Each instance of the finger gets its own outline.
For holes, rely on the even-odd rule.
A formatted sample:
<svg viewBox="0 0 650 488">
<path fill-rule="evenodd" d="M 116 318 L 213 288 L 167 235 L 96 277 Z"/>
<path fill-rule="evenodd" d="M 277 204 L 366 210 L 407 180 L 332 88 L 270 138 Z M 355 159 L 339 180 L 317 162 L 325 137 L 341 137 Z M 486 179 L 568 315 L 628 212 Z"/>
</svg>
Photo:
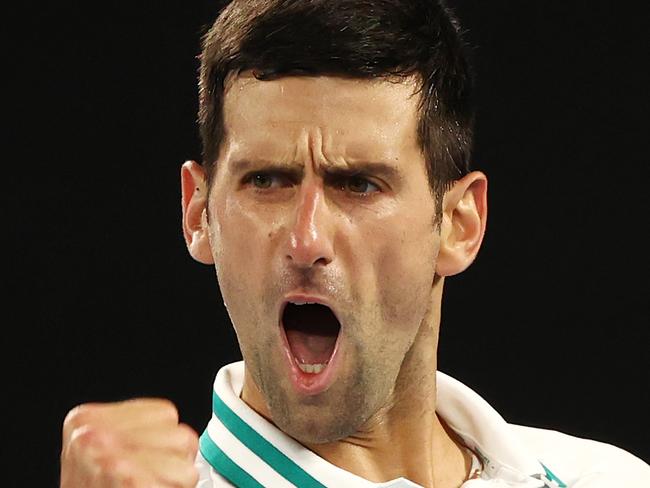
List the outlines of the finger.
<svg viewBox="0 0 650 488">
<path fill-rule="evenodd" d="M 178 412 L 175 406 L 170 401 L 162 399 L 136 399 L 122 402 L 108 403 L 90 403 L 81 405 L 71 410 L 64 420 L 62 433 L 64 449 L 74 430 L 85 425 L 93 425 L 97 427 L 109 427 L 114 430 L 121 431 L 127 431 L 131 429 L 147 425 L 168 425 L 172 426 L 178 424 Z"/>
<path fill-rule="evenodd" d="M 194 465 L 193 460 L 183 459 L 176 456 L 162 453 L 159 451 L 140 451 L 132 454 L 131 459 L 143 472 L 150 473 L 155 480 L 165 486 L 170 486 L 182 488 L 194 488 L 198 482 L 199 478 L 198 471 Z"/>
<path fill-rule="evenodd" d="M 75 488 L 87 486 L 95 488 L 154 487 L 194 488 L 198 482 L 198 472 L 194 466 L 193 460 L 158 450 L 128 449 L 116 442 L 112 433 L 106 431 L 98 432 L 90 429 L 79 435 L 73 435 L 68 454 L 62 461 L 61 488 Z"/>
<path fill-rule="evenodd" d="M 115 486 L 112 481 L 128 474 L 125 470 L 128 466 L 119 464 L 122 449 L 110 431 L 98 430 L 86 425 L 74 430 L 66 447 L 61 456 L 61 488 L 74 488 L 82 486 L 102 487 Z M 111 473 L 115 473 L 116 477 L 111 481 Z M 129 459 L 123 455 L 123 459 Z"/>
<path fill-rule="evenodd" d="M 84 428 L 80 427 L 73 432 L 61 453 L 60 488 L 73 488 L 77 486 L 93 486 L 92 471 L 92 451 L 96 451 L 95 443 L 104 444 L 104 439 L 94 439 L 85 432 L 83 432 Z"/>
<path fill-rule="evenodd" d="M 160 487 L 161 485 L 156 476 L 147 466 L 139 463 L 136 460 L 127 458 L 123 453 L 115 452 L 97 459 L 96 460 L 92 472 L 92 483 L 78 486 L 91 486 L 94 488 L 145 488 Z"/>
<path fill-rule="evenodd" d="M 146 427 L 133 429 L 127 432 L 120 433 L 120 439 L 123 446 L 128 449 L 158 450 L 193 461 L 195 459 L 198 449 L 198 434 L 189 426 L 185 424 L 179 424 L 173 427 L 167 427 L 163 428 L 157 427 Z"/>
</svg>

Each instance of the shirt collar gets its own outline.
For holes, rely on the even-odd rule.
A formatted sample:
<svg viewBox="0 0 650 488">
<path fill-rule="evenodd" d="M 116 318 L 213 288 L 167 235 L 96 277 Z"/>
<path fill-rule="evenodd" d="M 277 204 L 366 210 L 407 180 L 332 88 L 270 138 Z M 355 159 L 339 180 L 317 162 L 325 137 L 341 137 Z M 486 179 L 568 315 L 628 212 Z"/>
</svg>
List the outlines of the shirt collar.
<svg viewBox="0 0 650 488">
<path fill-rule="evenodd" d="M 414 487 L 419 486 L 402 478 L 385 483 L 373 483 L 335 466 L 304 447 L 258 414 L 240 399 L 244 378 L 244 362 L 240 361 L 226 366 L 219 371 L 215 380 L 213 395 L 213 415 L 200 440 L 200 453 L 213 468 L 237 486 L 321 488 L 339 486 L 351 486 L 363 488 Z M 484 477 L 523 487 L 564 487 L 562 482 L 549 483 L 555 476 L 530 454 L 502 417 L 476 393 L 458 381 L 438 371 L 437 376 L 437 412 L 471 449 L 478 453 L 483 463 Z"/>
</svg>

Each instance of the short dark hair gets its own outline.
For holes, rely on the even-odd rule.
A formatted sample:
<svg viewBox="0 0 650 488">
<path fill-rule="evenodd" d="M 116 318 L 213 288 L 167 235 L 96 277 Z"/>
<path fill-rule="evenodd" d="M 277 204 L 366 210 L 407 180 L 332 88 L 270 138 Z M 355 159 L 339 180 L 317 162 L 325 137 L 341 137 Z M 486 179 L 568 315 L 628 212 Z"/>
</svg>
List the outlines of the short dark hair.
<svg viewBox="0 0 650 488">
<path fill-rule="evenodd" d="M 225 131 L 223 120 L 223 105 L 226 77 L 250 69 L 261 80 L 289 75 L 304 76 L 321 74 L 357 78 L 402 78 L 417 77 L 420 96 L 418 130 L 418 140 L 424 154 L 429 182 L 440 214 L 442 197 L 454 180 L 468 173 L 473 134 L 474 108 L 471 99 L 473 79 L 466 46 L 456 17 L 442 1 L 434 0 L 233 0 L 223 9 L 212 27 L 204 37 L 200 61 L 199 124 L 203 147 L 203 162 L 210 184 Z"/>
</svg>

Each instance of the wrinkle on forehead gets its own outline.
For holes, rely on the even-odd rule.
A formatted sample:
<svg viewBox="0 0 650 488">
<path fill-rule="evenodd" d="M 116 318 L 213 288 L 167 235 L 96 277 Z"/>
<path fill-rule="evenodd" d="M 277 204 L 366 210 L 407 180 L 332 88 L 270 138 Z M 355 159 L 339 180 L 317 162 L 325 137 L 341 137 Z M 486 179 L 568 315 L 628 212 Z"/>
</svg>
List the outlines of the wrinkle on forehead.
<svg viewBox="0 0 650 488">
<path fill-rule="evenodd" d="M 229 81 L 224 103 L 224 118 L 227 143 L 236 150 L 226 152 L 233 157 L 251 157 L 255 155 L 280 162 L 308 162 L 333 165 L 341 167 L 357 161 L 397 161 L 406 153 L 420 152 L 417 140 L 417 117 L 418 97 L 413 95 L 417 87 L 414 80 L 399 83 L 383 80 L 352 79 L 326 76 L 308 77 L 285 77 L 267 81 L 259 81 L 251 75 L 244 74 Z"/>
</svg>

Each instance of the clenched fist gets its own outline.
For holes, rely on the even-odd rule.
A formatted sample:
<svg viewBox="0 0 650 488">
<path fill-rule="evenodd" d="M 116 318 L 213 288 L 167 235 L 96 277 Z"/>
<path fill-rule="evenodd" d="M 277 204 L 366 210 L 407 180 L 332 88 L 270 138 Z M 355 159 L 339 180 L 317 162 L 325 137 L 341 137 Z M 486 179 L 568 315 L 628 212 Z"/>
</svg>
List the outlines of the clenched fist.
<svg viewBox="0 0 650 488">
<path fill-rule="evenodd" d="M 193 464 L 198 448 L 198 435 L 188 426 L 179 422 L 177 409 L 170 401 L 158 399 L 137 399 L 118 403 L 94 404 L 84 404 L 70 411 L 64 422 L 61 461 L 61 488 L 175 487 L 194 488 L 198 481 L 198 474 Z"/>
</svg>

